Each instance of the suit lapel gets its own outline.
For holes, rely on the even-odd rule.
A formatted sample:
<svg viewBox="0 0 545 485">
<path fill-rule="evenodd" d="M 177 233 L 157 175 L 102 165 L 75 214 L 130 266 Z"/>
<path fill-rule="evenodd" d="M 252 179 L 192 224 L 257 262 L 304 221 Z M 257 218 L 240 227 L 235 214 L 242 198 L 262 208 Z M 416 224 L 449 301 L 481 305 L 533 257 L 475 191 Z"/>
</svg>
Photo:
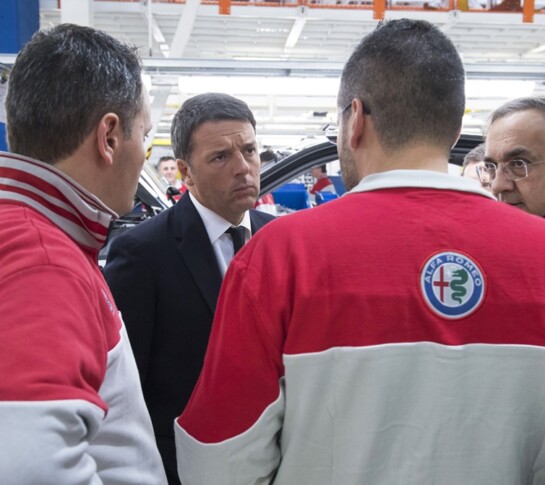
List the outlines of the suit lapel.
<svg viewBox="0 0 545 485">
<path fill-rule="evenodd" d="M 210 242 L 207 231 L 201 218 L 191 200 L 187 192 L 174 207 L 174 233 L 176 240 L 176 248 L 186 265 L 212 313 L 214 314 L 222 282 L 222 278 L 214 250 Z M 258 211 L 250 210 L 251 227 L 253 235 L 270 220 L 265 218 Z"/>
<path fill-rule="evenodd" d="M 187 193 L 186 193 L 176 205 L 174 217 L 175 236 L 177 240 L 177 249 L 184 261 L 196 284 L 199 288 L 212 313 L 214 314 L 222 279 L 215 255 L 203 222 Z"/>
<path fill-rule="evenodd" d="M 264 219 L 263 214 L 258 211 L 254 209 L 250 209 L 250 215 L 252 235 L 254 234 L 262 227 L 268 222 L 273 219 L 273 217 L 265 218 Z"/>
</svg>

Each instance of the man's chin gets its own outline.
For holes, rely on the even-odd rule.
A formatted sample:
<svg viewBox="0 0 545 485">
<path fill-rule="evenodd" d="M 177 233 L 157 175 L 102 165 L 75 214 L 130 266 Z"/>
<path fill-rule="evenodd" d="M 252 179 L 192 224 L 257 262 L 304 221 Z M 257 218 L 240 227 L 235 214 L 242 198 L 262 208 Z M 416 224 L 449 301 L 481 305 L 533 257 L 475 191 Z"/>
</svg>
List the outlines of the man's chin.
<svg viewBox="0 0 545 485">
<path fill-rule="evenodd" d="M 246 187 L 246 188 L 235 190 L 233 193 L 233 198 L 238 201 L 239 200 L 252 200 L 256 201 L 259 195 L 258 196 L 259 192 L 255 187 Z"/>
<path fill-rule="evenodd" d="M 528 211 L 528 210 L 524 204 L 519 202 L 515 202 L 503 201 L 507 204 L 513 207 L 523 210 Z"/>
<path fill-rule="evenodd" d="M 254 207 L 257 200 L 257 197 L 254 195 L 244 195 L 246 196 L 241 196 L 236 198 L 235 204 L 234 204 L 241 213 L 245 212 L 250 209 Z"/>
<path fill-rule="evenodd" d="M 504 202 L 507 204 L 519 210 L 521 210 L 530 214 L 540 215 L 542 215 L 538 213 L 533 211 L 527 207 L 524 203 L 520 202 Z"/>
<path fill-rule="evenodd" d="M 125 216 L 126 215 L 130 213 L 134 210 L 134 204 L 129 205 L 131 206 L 126 206 L 122 208 L 119 210 L 112 209 L 113 211 L 117 213 L 119 217 Z"/>
</svg>

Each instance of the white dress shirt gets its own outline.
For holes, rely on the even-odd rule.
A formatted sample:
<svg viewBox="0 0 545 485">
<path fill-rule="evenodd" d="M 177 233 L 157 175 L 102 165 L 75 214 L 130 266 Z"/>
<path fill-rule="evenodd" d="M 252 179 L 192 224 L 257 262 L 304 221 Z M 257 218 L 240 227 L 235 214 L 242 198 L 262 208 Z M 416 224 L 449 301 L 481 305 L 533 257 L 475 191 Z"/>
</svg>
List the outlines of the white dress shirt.
<svg viewBox="0 0 545 485">
<path fill-rule="evenodd" d="M 213 211 L 203 205 L 190 193 L 189 195 L 193 203 L 203 222 L 215 253 L 219 268 L 223 277 L 231 260 L 234 258 L 234 249 L 231 236 L 225 232 L 232 224 Z M 248 242 L 251 236 L 251 223 L 249 211 L 246 211 L 239 226 L 245 227 L 245 243 Z"/>
</svg>

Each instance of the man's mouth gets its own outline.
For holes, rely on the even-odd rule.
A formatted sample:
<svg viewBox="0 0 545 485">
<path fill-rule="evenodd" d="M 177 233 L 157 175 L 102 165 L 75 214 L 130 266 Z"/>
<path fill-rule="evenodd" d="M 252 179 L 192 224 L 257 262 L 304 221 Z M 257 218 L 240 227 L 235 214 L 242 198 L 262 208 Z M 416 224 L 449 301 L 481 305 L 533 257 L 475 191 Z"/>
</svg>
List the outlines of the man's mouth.
<svg viewBox="0 0 545 485">
<path fill-rule="evenodd" d="M 239 186 L 234 189 L 234 192 L 238 193 L 239 192 L 251 191 L 255 191 L 255 187 L 252 185 L 246 185 L 242 186 Z"/>
</svg>

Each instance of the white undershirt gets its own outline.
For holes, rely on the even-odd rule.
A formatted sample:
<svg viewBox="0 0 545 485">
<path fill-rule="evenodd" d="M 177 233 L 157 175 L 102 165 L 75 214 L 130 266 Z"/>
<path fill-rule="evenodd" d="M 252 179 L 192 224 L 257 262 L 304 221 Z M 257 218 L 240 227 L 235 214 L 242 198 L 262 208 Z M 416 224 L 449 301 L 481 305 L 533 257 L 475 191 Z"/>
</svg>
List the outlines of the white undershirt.
<svg viewBox="0 0 545 485">
<path fill-rule="evenodd" d="M 230 235 L 224 233 L 232 224 L 214 212 L 203 205 L 190 193 L 189 195 L 193 203 L 203 222 L 215 253 L 219 268 L 223 277 L 231 260 L 233 259 L 234 251 L 232 239 Z M 245 243 L 248 242 L 251 236 L 251 223 L 249 211 L 246 211 L 239 226 L 245 227 Z"/>
</svg>

